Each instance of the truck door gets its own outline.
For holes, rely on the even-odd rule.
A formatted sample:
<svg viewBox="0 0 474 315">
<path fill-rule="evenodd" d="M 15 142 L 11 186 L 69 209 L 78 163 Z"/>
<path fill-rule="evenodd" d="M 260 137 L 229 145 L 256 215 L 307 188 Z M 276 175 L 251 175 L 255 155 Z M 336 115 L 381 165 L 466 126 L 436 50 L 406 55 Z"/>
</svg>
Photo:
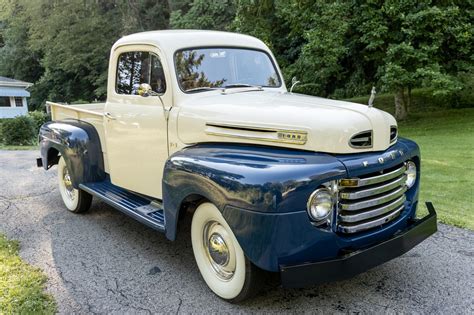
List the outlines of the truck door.
<svg viewBox="0 0 474 315">
<path fill-rule="evenodd" d="M 112 55 L 109 68 L 108 97 L 105 108 L 104 119 L 106 144 L 106 155 L 111 181 L 115 185 L 143 194 L 162 199 L 162 179 L 164 164 L 168 158 L 167 123 L 160 97 L 166 107 L 170 107 L 172 99 L 171 89 L 167 87 L 168 72 L 156 47 L 140 45 L 130 45 L 117 48 Z M 159 96 L 140 96 L 138 92 L 138 86 L 143 83 L 148 83 Z"/>
</svg>

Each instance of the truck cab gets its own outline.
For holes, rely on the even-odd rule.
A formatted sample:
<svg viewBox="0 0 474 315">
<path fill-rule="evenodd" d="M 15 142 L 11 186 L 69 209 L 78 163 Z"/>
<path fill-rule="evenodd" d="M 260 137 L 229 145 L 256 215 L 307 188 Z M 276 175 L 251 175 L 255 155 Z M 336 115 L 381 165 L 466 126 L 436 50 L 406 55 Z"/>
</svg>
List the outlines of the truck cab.
<svg viewBox="0 0 474 315">
<path fill-rule="evenodd" d="M 279 273 L 283 285 L 293 287 L 310 285 L 347 278 L 404 253 L 436 231 L 436 215 L 432 205 L 428 204 L 430 214 L 421 220 L 416 218 L 420 171 L 420 152 L 415 142 L 398 137 L 397 122 L 391 115 L 374 107 L 287 92 L 283 76 L 271 51 L 262 41 L 250 36 L 225 32 L 177 30 L 139 33 L 123 37 L 111 48 L 106 103 L 71 105 L 48 102 L 53 119 L 40 129 L 41 156 L 37 164 L 47 169 L 58 163 L 59 190 L 67 209 L 73 212 L 85 212 L 90 206 L 92 197 L 98 198 L 174 240 L 178 226 L 186 215 L 192 216 L 191 235 L 193 250 L 199 270 L 212 291 L 226 300 L 238 302 L 258 292 L 262 272 Z"/>
</svg>

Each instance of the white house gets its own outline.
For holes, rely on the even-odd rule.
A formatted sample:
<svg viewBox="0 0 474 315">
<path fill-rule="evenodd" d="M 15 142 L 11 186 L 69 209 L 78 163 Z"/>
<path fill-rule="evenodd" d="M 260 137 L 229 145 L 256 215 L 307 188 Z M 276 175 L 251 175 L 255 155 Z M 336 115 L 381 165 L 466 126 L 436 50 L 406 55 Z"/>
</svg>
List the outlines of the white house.
<svg viewBox="0 0 474 315">
<path fill-rule="evenodd" d="M 34 84 L 26 82 L 0 76 L 0 118 L 12 118 L 16 116 L 25 115 L 28 113 L 27 98 L 30 97 L 30 93 L 26 89 Z"/>
</svg>

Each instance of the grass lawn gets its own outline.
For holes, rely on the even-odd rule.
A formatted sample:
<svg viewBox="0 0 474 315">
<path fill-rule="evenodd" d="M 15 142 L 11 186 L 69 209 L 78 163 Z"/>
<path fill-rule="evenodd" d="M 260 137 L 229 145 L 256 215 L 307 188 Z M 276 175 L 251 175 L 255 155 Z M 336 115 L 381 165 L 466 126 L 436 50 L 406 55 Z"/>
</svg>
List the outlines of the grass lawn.
<svg viewBox="0 0 474 315">
<path fill-rule="evenodd" d="M 438 211 L 438 218 L 442 222 L 474 230 L 474 108 L 464 109 L 434 112 L 423 114 L 414 114 L 406 121 L 400 123 L 400 134 L 417 142 L 421 149 L 422 164 L 421 187 L 420 201 L 432 201 Z"/>
<path fill-rule="evenodd" d="M 427 213 L 423 201 L 432 201 L 438 213 L 439 221 L 465 228 L 474 229 L 474 108 L 454 109 L 441 109 L 437 106 L 433 107 L 429 101 L 429 97 L 422 91 L 415 91 L 413 102 L 412 113 L 406 121 L 399 122 L 399 130 L 402 137 L 409 138 L 417 142 L 421 149 L 422 165 L 421 175 L 420 214 Z M 385 94 L 376 97 L 374 106 L 387 111 L 393 113 L 393 96 Z M 350 99 L 350 101 L 367 104 L 368 97 Z"/>
<path fill-rule="evenodd" d="M 0 314 L 54 314 L 56 310 L 56 305 L 51 296 L 44 293 L 43 291 L 46 278 L 39 270 L 23 262 L 18 255 L 19 246 L 17 242 L 8 240 L 2 235 L 0 235 Z"/>
</svg>

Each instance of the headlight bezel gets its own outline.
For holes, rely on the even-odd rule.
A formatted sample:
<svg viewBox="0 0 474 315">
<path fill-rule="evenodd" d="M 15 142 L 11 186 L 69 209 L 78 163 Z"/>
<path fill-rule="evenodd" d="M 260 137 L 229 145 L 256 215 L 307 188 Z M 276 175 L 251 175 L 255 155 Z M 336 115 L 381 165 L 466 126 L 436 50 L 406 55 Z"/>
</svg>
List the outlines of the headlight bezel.
<svg viewBox="0 0 474 315">
<path fill-rule="evenodd" d="M 417 167 L 415 162 L 411 160 L 410 160 L 406 162 L 406 169 L 405 174 L 407 178 L 406 179 L 405 185 L 406 185 L 408 189 L 410 189 L 416 184 L 418 176 L 417 171 L 418 173 Z"/>
<path fill-rule="evenodd" d="M 307 202 L 307 212 L 309 217 L 314 225 L 330 224 L 336 201 L 333 193 L 329 187 L 322 186 L 312 192 Z M 320 203 L 329 201 L 329 205 L 326 209 L 322 209 L 326 212 L 319 216 L 317 214 L 318 210 L 315 205 L 319 198 Z"/>
</svg>

